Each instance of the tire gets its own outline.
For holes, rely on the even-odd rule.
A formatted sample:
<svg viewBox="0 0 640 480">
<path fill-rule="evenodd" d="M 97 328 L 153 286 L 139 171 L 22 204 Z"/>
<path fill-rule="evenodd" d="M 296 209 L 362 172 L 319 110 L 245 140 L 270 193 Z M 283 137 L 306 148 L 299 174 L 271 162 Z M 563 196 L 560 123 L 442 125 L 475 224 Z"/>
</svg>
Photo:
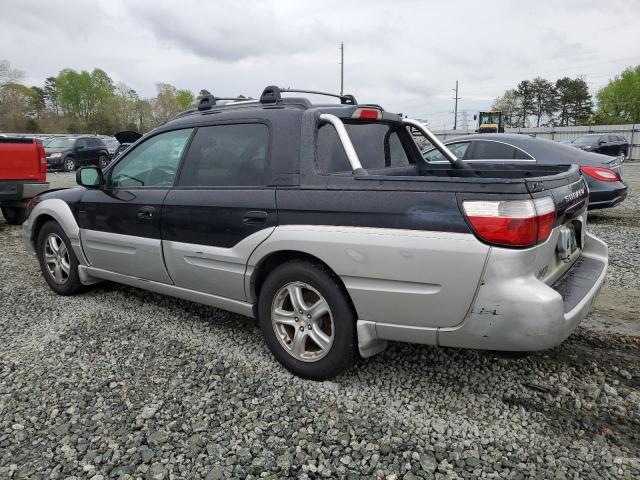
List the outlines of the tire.
<svg viewBox="0 0 640 480">
<path fill-rule="evenodd" d="M 109 161 L 107 157 L 103 155 L 100 155 L 99 159 L 98 157 L 98 167 L 102 169 L 106 168 L 106 167 L 109 163 Z"/>
<path fill-rule="evenodd" d="M 283 366 L 296 375 L 306 379 L 317 380 L 325 380 L 336 376 L 354 365 L 357 358 L 356 323 L 356 315 L 346 295 L 334 274 L 323 265 L 306 261 L 294 260 L 276 267 L 266 279 L 259 293 L 258 306 L 258 317 L 261 330 L 268 346 L 276 358 Z"/>
<path fill-rule="evenodd" d="M 59 295 L 73 295 L 81 291 L 83 287 L 79 277 L 78 268 L 79 263 L 68 238 L 58 223 L 54 221 L 49 221 L 43 225 L 39 232 L 36 245 L 37 255 L 42 273 L 50 288 Z"/>
<path fill-rule="evenodd" d="M 4 206 L 0 208 L 7 223 L 11 225 L 20 225 L 26 220 L 27 216 L 27 209 L 24 207 L 12 207 Z"/>
<path fill-rule="evenodd" d="M 75 160 L 71 157 L 66 157 L 63 161 L 62 166 L 62 170 L 66 172 L 72 172 L 74 171 L 76 167 Z"/>
<path fill-rule="evenodd" d="M 626 155 L 627 155 L 626 151 L 622 150 L 621 150 L 618 155 L 619 159 L 620 157 L 620 162 L 623 163 L 626 159 Z"/>
</svg>

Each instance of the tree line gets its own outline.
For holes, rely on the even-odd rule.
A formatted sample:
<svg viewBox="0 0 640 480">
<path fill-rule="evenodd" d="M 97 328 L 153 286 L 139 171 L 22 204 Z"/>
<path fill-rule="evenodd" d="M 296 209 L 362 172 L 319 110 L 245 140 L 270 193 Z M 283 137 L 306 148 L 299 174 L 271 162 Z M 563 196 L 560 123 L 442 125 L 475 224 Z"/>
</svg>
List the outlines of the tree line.
<svg viewBox="0 0 640 480">
<path fill-rule="evenodd" d="M 503 112 L 503 117 L 506 127 L 568 126 L 573 125 L 638 123 L 640 119 L 640 65 L 625 70 L 596 93 L 597 105 L 594 109 L 594 102 L 587 83 L 583 77 L 572 78 L 562 77 L 553 82 L 540 77 L 521 81 L 515 88 L 507 90 L 493 101 L 492 109 Z"/>
<path fill-rule="evenodd" d="M 92 71 L 64 69 L 55 76 L 48 77 L 41 86 L 28 86 L 24 84 L 25 73 L 13 68 L 8 60 L 0 60 L 0 131 L 34 133 L 86 133 L 109 134 L 123 130 L 145 132 L 165 122 L 180 112 L 188 109 L 195 104 L 196 96 L 190 90 L 177 88 L 169 83 L 156 83 L 156 97 L 142 99 L 135 90 L 122 82 L 115 83 L 105 71 L 97 68 Z M 210 94 L 204 88 L 198 95 Z"/>
</svg>

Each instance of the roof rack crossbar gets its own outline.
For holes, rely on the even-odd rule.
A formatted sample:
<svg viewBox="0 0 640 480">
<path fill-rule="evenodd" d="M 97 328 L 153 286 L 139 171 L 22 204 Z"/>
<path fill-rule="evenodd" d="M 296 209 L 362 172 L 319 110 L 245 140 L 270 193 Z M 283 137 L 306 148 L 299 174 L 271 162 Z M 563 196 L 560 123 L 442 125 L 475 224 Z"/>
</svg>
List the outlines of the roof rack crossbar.
<svg viewBox="0 0 640 480">
<path fill-rule="evenodd" d="M 306 93 L 311 94 L 327 96 L 341 99 L 341 104 L 356 105 L 357 101 L 353 95 L 345 94 L 337 94 L 326 92 L 310 90 L 301 89 L 285 88 L 280 88 L 281 92 Z"/>
<path fill-rule="evenodd" d="M 236 102 L 245 101 L 256 101 L 250 98 L 244 97 L 216 97 L 210 94 L 211 95 L 204 95 L 199 99 L 198 103 L 197 110 L 201 111 L 205 110 L 209 110 L 216 105 L 217 101 L 223 100 L 224 101 L 232 101 Z"/>
</svg>

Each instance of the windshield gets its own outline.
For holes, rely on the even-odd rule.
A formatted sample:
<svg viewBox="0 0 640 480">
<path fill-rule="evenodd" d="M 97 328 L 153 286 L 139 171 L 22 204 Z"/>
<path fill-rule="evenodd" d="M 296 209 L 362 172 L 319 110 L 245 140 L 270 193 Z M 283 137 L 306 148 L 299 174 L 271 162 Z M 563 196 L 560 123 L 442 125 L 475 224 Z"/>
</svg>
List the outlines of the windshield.
<svg viewBox="0 0 640 480">
<path fill-rule="evenodd" d="M 576 138 L 573 142 L 575 144 L 589 144 L 597 142 L 598 136 L 590 135 L 586 135 L 588 136 L 584 136 Z"/>
<path fill-rule="evenodd" d="M 500 113 L 498 112 L 482 112 L 480 113 L 479 122 L 481 124 L 499 124 L 500 122 Z"/>
<path fill-rule="evenodd" d="M 55 138 L 48 141 L 45 145 L 46 148 L 69 148 L 73 147 L 76 138 Z"/>
</svg>

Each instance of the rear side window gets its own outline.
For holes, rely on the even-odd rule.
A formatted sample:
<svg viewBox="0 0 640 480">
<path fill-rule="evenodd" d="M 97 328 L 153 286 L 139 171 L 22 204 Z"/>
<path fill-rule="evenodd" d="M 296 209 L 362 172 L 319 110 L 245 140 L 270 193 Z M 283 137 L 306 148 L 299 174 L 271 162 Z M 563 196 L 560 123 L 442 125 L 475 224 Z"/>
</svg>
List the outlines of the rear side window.
<svg viewBox="0 0 640 480">
<path fill-rule="evenodd" d="M 519 158 L 529 159 L 529 157 L 518 149 L 511 145 L 499 142 L 485 141 L 476 141 L 475 148 L 473 154 L 473 159 L 487 160 L 510 159 L 521 159 Z"/>
<path fill-rule="evenodd" d="M 459 142 L 446 145 L 449 150 L 459 159 L 464 159 L 466 153 L 470 145 L 469 141 L 464 142 Z M 436 148 L 431 148 L 431 149 L 423 153 L 424 159 L 428 162 L 449 162 Z"/>
<path fill-rule="evenodd" d="M 408 166 L 410 162 L 398 132 L 398 127 L 383 123 L 359 123 L 355 124 L 344 124 L 364 169 L 381 169 L 387 167 Z M 318 129 L 317 163 L 318 169 L 321 173 L 334 173 L 351 171 L 352 169 L 340 140 L 333 125 L 325 124 Z"/>
<path fill-rule="evenodd" d="M 266 163 L 269 139 L 269 133 L 267 125 L 256 123 L 254 124 L 244 124 L 222 125 L 202 127 L 197 131 L 187 153 L 178 185 L 183 186 L 261 186 L 266 185 Z"/>
<path fill-rule="evenodd" d="M 103 146 L 102 142 L 100 140 L 92 138 L 88 138 L 87 141 L 89 147 L 98 147 Z"/>
</svg>

